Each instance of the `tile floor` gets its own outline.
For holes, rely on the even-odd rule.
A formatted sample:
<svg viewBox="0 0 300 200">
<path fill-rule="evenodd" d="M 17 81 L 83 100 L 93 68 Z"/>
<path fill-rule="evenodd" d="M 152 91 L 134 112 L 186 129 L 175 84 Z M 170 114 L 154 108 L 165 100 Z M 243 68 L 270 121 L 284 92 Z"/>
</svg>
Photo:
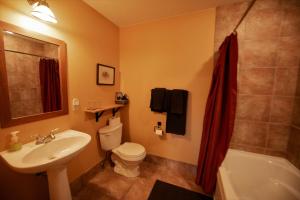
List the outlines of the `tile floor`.
<svg viewBox="0 0 300 200">
<path fill-rule="evenodd" d="M 86 181 L 86 184 L 75 194 L 73 194 L 73 200 L 114 200 L 118 199 L 127 200 L 146 200 L 148 197 L 154 184 L 157 179 L 191 190 L 198 192 L 202 192 L 201 188 L 194 183 L 194 181 L 196 174 L 196 168 L 195 166 L 158 157 L 154 156 L 148 156 L 141 165 L 141 173 L 139 177 L 133 178 L 128 178 L 114 173 L 113 169 L 107 164 L 104 169 L 98 171 Z"/>
</svg>

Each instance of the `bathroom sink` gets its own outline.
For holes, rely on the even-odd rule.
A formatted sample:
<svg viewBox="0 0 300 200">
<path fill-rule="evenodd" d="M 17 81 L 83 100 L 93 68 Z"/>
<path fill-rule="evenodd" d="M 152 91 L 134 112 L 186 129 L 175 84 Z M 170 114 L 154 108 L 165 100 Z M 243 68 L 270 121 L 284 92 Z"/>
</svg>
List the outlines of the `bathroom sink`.
<svg viewBox="0 0 300 200">
<path fill-rule="evenodd" d="M 39 171 L 43 171 L 48 168 L 50 164 L 54 165 L 58 162 L 66 163 L 68 161 L 78 153 L 77 149 L 81 148 L 81 146 L 85 146 L 84 142 L 86 141 L 83 137 L 77 136 L 72 137 L 62 138 L 38 147 L 33 150 L 23 157 L 22 162 L 29 165 L 33 166 L 37 164 L 41 167 L 37 167 Z"/>
<path fill-rule="evenodd" d="M 66 200 L 71 199 L 71 195 L 69 189 L 69 185 L 66 170 L 66 164 L 75 156 L 87 146 L 91 139 L 90 135 L 80 132 L 73 130 L 69 130 L 56 134 L 55 135 L 55 139 L 48 143 L 36 145 L 34 141 L 23 145 L 21 150 L 14 152 L 4 151 L 0 153 L 1 156 L 12 169 L 21 173 L 36 173 L 46 171 L 48 176 L 50 199 L 54 199 L 57 200 L 62 199 Z"/>
<path fill-rule="evenodd" d="M 14 152 L 5 151 L 0 153 L 1 155 L 11 168 L 18 172 L 25 173 L 36 173 L 40 172 L 45 171 L 49 168 L 65 164 L 69 161 L 75 156 L 88 144 L 91 139 L 91 137 L 87 134 L 72 130 L 68 130 L 54 135 L 57 137 L 52 141 L 48 143 L 36 145 L 34 141 L 23 145 L 22 149 L 18 151 Z"/>
</svg>

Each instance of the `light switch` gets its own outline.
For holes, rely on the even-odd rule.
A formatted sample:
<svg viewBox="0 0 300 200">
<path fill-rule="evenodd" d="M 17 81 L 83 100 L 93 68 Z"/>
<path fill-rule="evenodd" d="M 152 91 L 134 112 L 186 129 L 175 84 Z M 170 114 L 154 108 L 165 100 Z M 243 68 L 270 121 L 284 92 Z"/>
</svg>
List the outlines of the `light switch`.
<svg viewBox="0 0 300 200">
<path fill-rule="evenodd" d="M 73 110 L 75 111 L 78 107 L 80 104 L 80 102 L 78 98 L 73 98 L 72 102 Z"/>
</svg>

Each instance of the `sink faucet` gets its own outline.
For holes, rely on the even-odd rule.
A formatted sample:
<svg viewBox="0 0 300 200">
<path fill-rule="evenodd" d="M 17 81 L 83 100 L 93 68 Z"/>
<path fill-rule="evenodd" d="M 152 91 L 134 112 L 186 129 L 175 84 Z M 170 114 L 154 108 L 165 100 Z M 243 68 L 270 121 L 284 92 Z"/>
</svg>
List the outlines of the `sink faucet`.
<svg viewBox="0 0 300 200">
<path fill-rule="evenodd" d="M 55 139 L 55 137 L 54 133 L 58 131 L 59 129 L 57 128 L 52 130 L 51 130 L 49 134 L 50 135 L 44 136 L 37 136 L 36 139 L 36 145 L 50 142 Z"/>
</svg>

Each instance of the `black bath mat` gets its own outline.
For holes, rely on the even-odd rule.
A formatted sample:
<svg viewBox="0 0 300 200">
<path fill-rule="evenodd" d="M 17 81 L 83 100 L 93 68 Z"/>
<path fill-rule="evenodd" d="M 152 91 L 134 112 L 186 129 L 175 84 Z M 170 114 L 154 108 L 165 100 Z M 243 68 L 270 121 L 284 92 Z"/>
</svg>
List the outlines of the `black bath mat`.
<svg viewBox="0 0 300 200">
<path fill-rule="evenodd" d="M 150 194 L 148 198 L 148 200 L 213 200 L 212 198 L 202 194 L 192 191 L 186 189 L 167 183 L 157 180 L 154 185 Z"/>
</svg>

